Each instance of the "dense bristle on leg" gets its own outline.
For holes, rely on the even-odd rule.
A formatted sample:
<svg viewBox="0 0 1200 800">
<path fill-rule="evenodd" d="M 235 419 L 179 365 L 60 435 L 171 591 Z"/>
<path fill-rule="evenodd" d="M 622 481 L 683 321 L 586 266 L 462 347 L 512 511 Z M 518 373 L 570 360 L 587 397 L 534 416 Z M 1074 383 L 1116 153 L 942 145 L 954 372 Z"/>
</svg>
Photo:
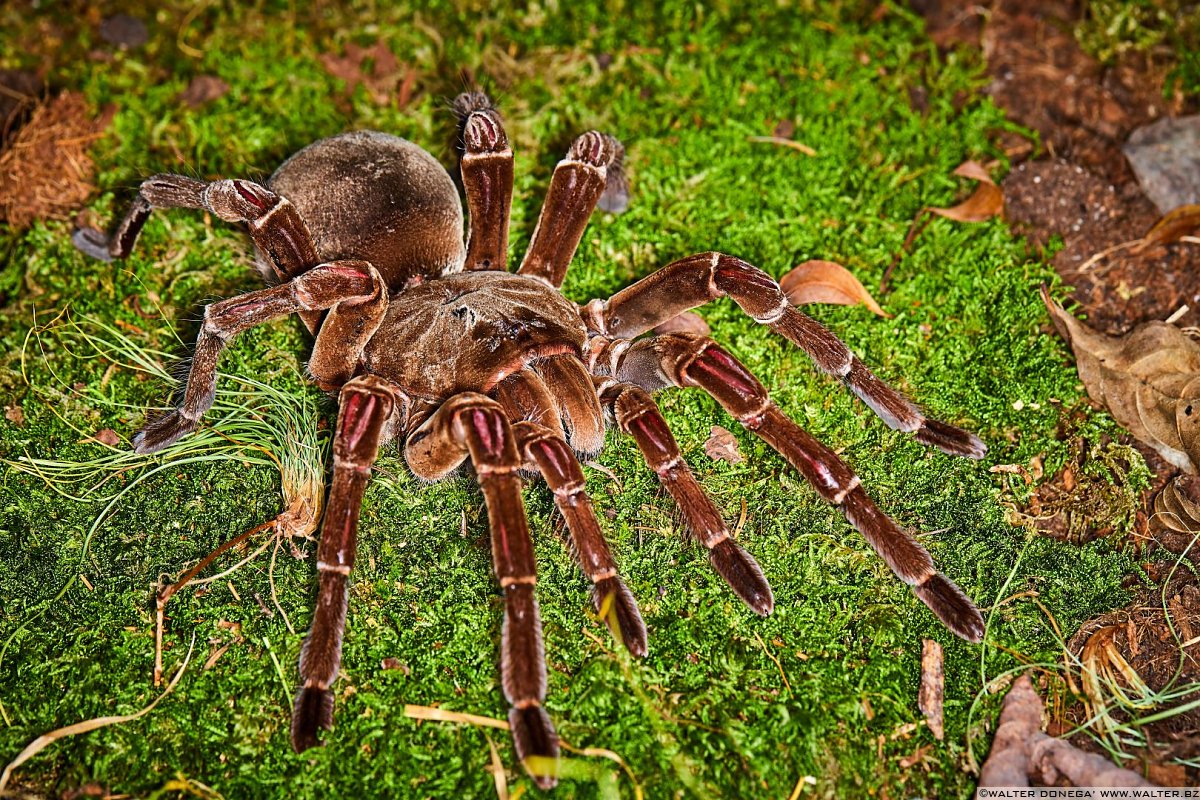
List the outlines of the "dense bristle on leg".
<svg viewBox="0 0 1200 800">
<path fill-rule="evenodd" d="M 648 652 L 646 628 L 632 594 L 621 579 L 615 576 L 597 581 L 594 588 L 596 609 L 605 614 L 605 620 L 614 634 L 632 655 L 643 658 Z"/>
<path fill-rule="evenodd" d="M 539 787 L 549 789 L 557 784 L 557 772 L 559 749 L 559 740 L 549 716 L 539 704 L 532 704 L 524 707 L 514 707 L 509 710 L 509 722 L 517 756 L 533 776 Z"/>
<path fill-rule="evenodd" d="M 295 703 L 292 720 L 291 737 L 293 749 L 298 753 L 321 744 L 317 734 L 319 729 L 328 730 L 332 728 L 333 701 L 332 692 L 315 687 L 305 687 L 298 693 Z"/>
<path fill-rule="evenodd" d="M 935 447 L 948 454 L 980 460 L 986 453 L 988 448 L 978 436 L 960 428 L 935 420 L 926 418 L 921 426 L 914 434 L 916 439 L 924 444 Z"/>
<path fill-rule="evenodd" d="M 984 621 L 978 609 L 959 587 L 940 573 L 934 573 L 923 584 L 912 586 L 914 592 L 953 633 L 970 642 L 977 643 L 982 641 L 985 631 Z"/>
<path fill-rule="evenodd" d="M 761 568 L 753 557 L 731 539 L 726 539 L 710 549 L 710 561 L 715 570 L 720 574 L 739 597 L 756 613 L 765 616 L 772 612 L 774 604 L 773 592 Z"/>
</svg>

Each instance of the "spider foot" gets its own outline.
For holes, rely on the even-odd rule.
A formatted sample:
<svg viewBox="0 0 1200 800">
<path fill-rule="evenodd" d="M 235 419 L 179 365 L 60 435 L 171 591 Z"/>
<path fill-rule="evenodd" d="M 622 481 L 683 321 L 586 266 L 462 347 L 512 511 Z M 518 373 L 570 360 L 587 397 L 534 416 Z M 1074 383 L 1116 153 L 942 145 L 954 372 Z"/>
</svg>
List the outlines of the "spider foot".
<svg viewBox="0 0 1200 800">
<path fill-rule="evenodd" d="M 135 452 L 142 454 L 154 453 L 172 444 L 198 427 L 198 420 L 189 418 L 183 414 L 178 409 L 156 419 L 148 424 L 134 436 L 132 441 Z"/>
<path fill-rule="evenodd" d="M 935 573 L 921 584 L 912 586 L 913 591 L 953 633 L 970 642 L 978 643 L 982 640 L 985 630 L 984 622 L 978 609 L 959 587 L 940 573 Z"/>
<path fill-rule="evenodd" d="M 615 576 L 598 581 L 594 588 L 597 609 L 603 609 L 606 602 L 611 603 L 610 610 L 605 620 L 615 637 L 621 641 L 631 655 L 643 658 L 648 652 L 646 628 L 635 600 L 627 587 L 621 579 Z"/>
<path fill-rule="evenodd" d="M 111 238 L 104 232 L 94 228 L 86 227 L 76 228 L 72 235 L 72 242 L 77 250 L 90 257 L 106 262 L 113 262 L 113 256 L 110 251 Z"/>
<path fill-rule="evenodd" d="M 317 736 L 318 729 L 330 730 L 332 728 L 333 696 L 332 692 L 326 689 L 305 686 L 301 689 L 296 698 L 292 719 L 291 740 L 294 751 L 298 753 L 321 744 Z"/>
<path fill-rule="evenodd" d="M 721 575 L 737 595 L 754 611 L 763 616 L 767 616 L 773 611 L 774 601 L 772 590 L 761 568 L 752 556 L 731 539 L 727 538 L 710 548 L 710 561 L 715 570 Z"/>
<path fill-rule="evenodd" d="M 557 761 L 559 753 L 559 743 L 558 736 L 546 711 L 539 704 L 532 704 L 522 707 L 510 708 L 509 721 L 515 748 L 518 758 L 534 778 L 540 788 L 549 789 L 557 784 Z"/>
<path fill-rule="evenodd" d="M 921 443 L 938 448 L 947 454 L 976 459 L 982 458 L 987 453 L 987 447 L 979 437 L 967 431 L 951 425 L 927 418 L 914 434 L 915 438 Z"/>
</svg>

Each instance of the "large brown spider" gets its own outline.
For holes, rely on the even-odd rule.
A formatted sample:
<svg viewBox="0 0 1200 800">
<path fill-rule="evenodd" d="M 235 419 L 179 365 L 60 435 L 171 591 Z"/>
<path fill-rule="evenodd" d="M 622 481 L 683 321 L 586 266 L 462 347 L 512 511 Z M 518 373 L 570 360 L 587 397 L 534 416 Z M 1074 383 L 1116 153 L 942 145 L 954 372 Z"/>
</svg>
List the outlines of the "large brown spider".
<svg viewBox="0 0 1200 800">
<path fill-rule="evenodd" d="M 406 463 L 418 477 L 432 482 L 470 460 L 487 505 L 495 570 L 506 600 L 501 645 L 502 680 L 517 757 L 557 758 L 558 739 L 545 709 L 546 676 L 532 546 L 521 494 L 523 469 L 541 473 L 567 523 L 581 567 L 593 584 L 596 608 L 607 608 L 614 632 L 633 655 L 645 655 L 648 637 L 635 600 L 621 579 L 585 491 L 578 454 L 602 448 L 607 415 L 629 434 L 678 505 L 692 535 L 708 549 L 712 566 L 748 606 L 763 616 L 773 611 L 773 593 L 757 562 L 733 540 L 721 514 L 685 462 L 651 394 L 669 386 L 699 386 L 795 467 L 827 501 L 839 507 L 886 563 L 957 636 L 978 643 L 985 628 L 971 599 L 937 570 L 926 550 L 873 504 L 846 463 L 781 412 L 760 383 L 739 361 L 708 337 L 678 333 L 636 338 L 686 310 L 728 295 L 749 315 L 801 347 L 822 371 L 842 379 L 884 422 L 950 454 L 981 458 L 987 448 L 974 434 L 925 417 L 917 407 L 880 380 L 829 330 L 792 306 L 769 274 L 737 258 L 712 251 L 678 260 L 607 299 L 576 306 L 558 291 L 594 207 L 620 212 L 628 202 L 620 142 L 594 130 L 578 137 L 556 169 L 527 253 L 515 275 L 505 271 L 514 160 L 497 111 L 482 92 L 458 96 L 462 181 L 470 214 L 466 245 L 461 201 L 449 173 L 416 144 L 380 132 L 347 133 L 313 143 L 288 159 L 263 186 L 243 179 L 205 182 L 178 175 L 157 175 L 143 182 L 132 207 L 113 235 L 81 228 L 74 239 L 84 253 L 107 260 L 128 255 L 153 208 L 205 208 L 226 221 L 247 223 L 263 271 L 278 284 L 207 306 L 182 401 L 175 411 L 149 423 L 132 441 L 139 452 L 155 452 L 194 430 L 213 400 L 217 358 L 232 336 L 268 320 L 297 312 L 316 338 L 308 367 L 319 387 L 340 393 L 332 481 L 318 549 L 319 599 L 298 665 L 303 681 L 294 709 L 290 739 L 297 752 L 318 744 L 317 730 L 332 728 L 332 684 L 338 674 L 360 503 L 381 442 L 403 440 Z M 539 785 L 553 786 L 553 775 L 540 774 Z"/>
</svg>

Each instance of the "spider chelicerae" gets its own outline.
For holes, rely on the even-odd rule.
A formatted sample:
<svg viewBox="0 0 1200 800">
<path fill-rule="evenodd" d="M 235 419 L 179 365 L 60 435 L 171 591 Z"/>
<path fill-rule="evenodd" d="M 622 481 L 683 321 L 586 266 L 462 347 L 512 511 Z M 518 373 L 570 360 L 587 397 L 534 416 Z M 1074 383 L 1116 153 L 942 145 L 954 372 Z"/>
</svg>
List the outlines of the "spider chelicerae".
<svg viewBox="0 0 1200 800">
<path fill-rule="evenodd" d="M 622 580 L 586 493 L 578 455 L 600 450 L 608 419 L 631 437 L 680 510 L 691 534 L 707 549 L 712 566 L 751 609 L 765 616 L 773 609 L 773 593 L 757 562 L 733 539 L 719 510 L 691 472 L 652 395 L 671 386 L 700 387 L 795 467 L 827 501 L 839 507 L 893 571 L 956 635 L 977 643 L 985 628 L 971 599 L 937 570 L 927 550 L 875 506 L 848 465 L 784 414 L 745 366 L 707 336 L 673 333 L 637 338 L 688 309 L 728 295 L 751 317 L 799 346 L 822 371 L 839 378 L 888 425 L 950 454 L 980 458 L 987 448 L 974 434 L 932 419 L 879 379 L 827 328 L 793 307 L 770 275 L 734 256 L 710 251 L 677 260 L 614 295 L 577 306 L 558 291 L 593 210 L 622 211 L 629 202 L 621 143 L 595 130 L 577 138 L 555 170 L 527 252 L 515 274 L 506 270 L 514 159 L 499 115 L 485 94 L 468 91 L 452 103 L 459 120 L 461 178 L 470 217 L 467 242 L 459 193 L 448 172 L 420 146 L 384 133 L 362 130 L 317 141 L 290 157 L 264 185 L 244 180 L 202 181 L 167 173 L 144 180 L 129 212 L 111 235 L 84 227 L 73 238 L 83 252 L 106 261 L 128 255 L 153 208 L 204 208 L 224 220 L 247 225 L 263 272 L 275 285 L 207 305 L 182 400 L 174 411 L 150 422 L 132 441 L 139 452 L 155 452 L 194 430 L 213 401 L 218 355 L 231 338 L 252 326 L 295 312 L 316 337 L 308 368 L 319 387 L 338 394 L 339 410 L 333 443 L 333 476 L 320 532 L 317 606 L 298 664 L 302 680 L 293 711 L 291 741 L 297 752 L 318 744 L 318 729 L 332 728 L 333 683 L 338 674 L 360 503 L 381 443 L 398 439 L 412 473 L 433 482 L 470 461 L 486 502 L 495 571 L 505 598 L 500 670 L 517 757 L 558 758 L 558 739 L 545 708 L 546 676 L 531 538 L 522 501 L 522 471 L 541 474 L 566 522 L 580 566 L 594 586 L 594 601 L 630 654 L 645 655 L 648 636 L 635 600 Z M 534 775 L 542 786 L 554 785 L 553 768 Z"/>
</svg>

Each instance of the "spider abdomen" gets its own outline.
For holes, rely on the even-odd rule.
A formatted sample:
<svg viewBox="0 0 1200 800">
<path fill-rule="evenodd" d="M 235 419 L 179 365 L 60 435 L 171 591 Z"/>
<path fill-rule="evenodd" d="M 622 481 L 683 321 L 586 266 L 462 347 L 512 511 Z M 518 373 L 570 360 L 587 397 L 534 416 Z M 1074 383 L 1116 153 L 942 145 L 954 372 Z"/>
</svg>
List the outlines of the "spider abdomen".
<svg viewBox="0 0 1200 800">
<path fill-rule="evenodd" d="M 372 262 L 394 292 L 415 275 L 432 276 L 460 270 L 465 259 L 463 210 L 457 189 L 443 166 L 421 147 L 401 138 L 374 131 L 355 131 L 320 140 L 295 153 L 269 178 L 268 187 L 287 199 L 296 207 L 311 233 L 321 261 L 360 259 Z"/>
<path fill-rule="evenodd" d="M 392 297 L 385 320 L 362 354 L 366 370 L 396 384 L 411 396 L 436 401 L 463 391 L 488 392 L 501 380 L 537 359 L 561 353 L 581 354 L 587 331 L 574 305 L 553 288 L 535 279 L 498 271 L 463 272 L 417 284 Z"/>
</svg>

